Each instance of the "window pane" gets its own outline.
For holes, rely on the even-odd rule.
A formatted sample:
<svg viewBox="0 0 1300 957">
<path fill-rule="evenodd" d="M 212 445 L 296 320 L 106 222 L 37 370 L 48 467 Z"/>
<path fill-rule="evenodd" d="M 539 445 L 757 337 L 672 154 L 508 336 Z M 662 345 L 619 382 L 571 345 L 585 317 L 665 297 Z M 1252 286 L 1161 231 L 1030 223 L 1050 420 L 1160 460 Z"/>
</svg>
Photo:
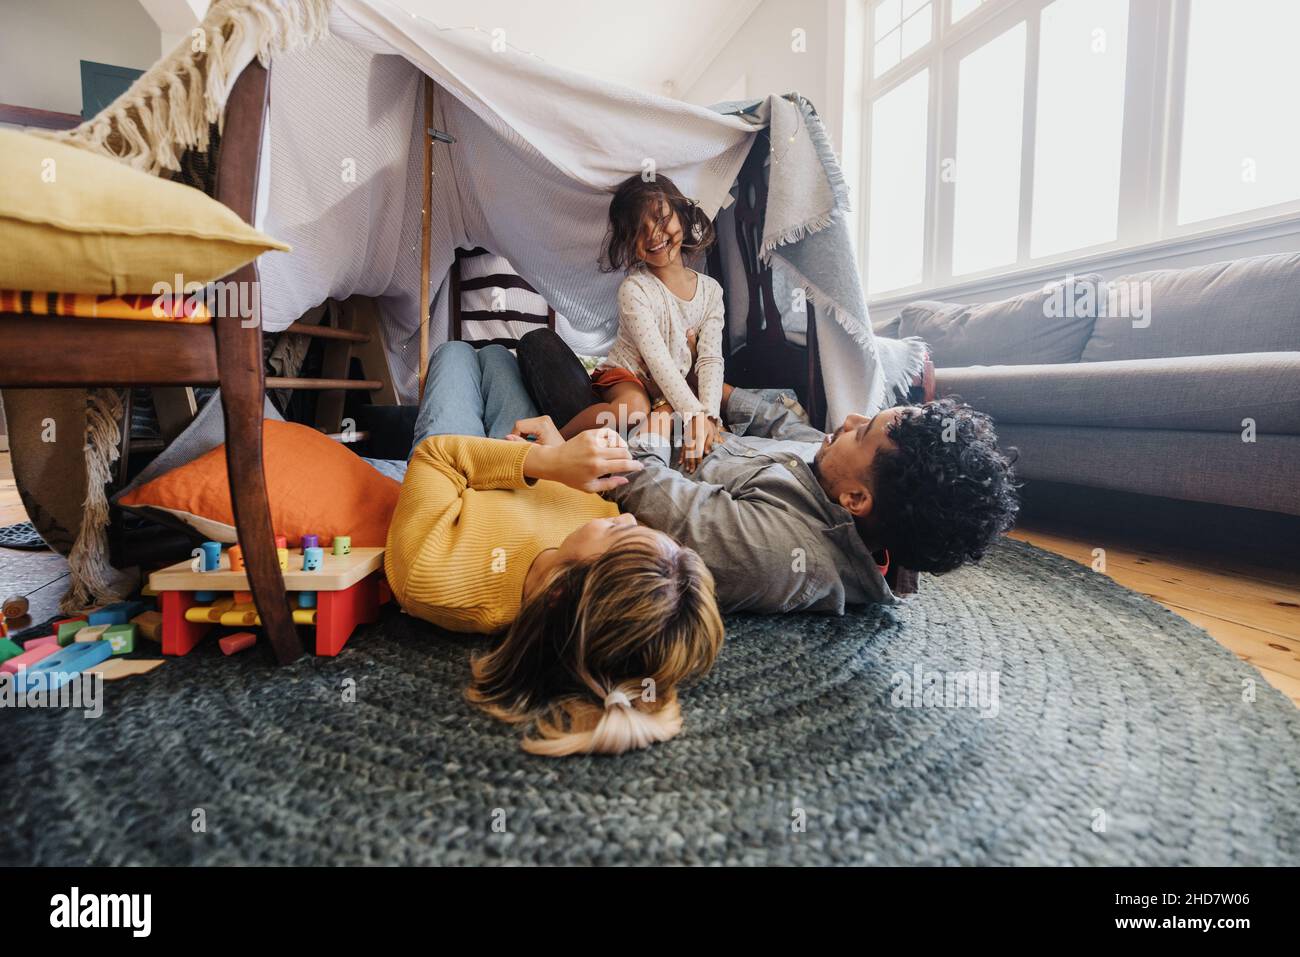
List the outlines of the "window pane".
<svg viewBox="0 0 1300 957">
<path fill-rule="evenodd" d="M 952 269 L 954 276 L 1011 264 L 1017 259 L 1026 28 L 1023 21 L 962 59 L 958 66 L 958 88 Z"/>
<path fill-rule="evenodd" d="M 952 0 L 951 22 L 955 23 L 977 9 L 981 4 L 983 0 Z"/>
<path fill-rule="evenodd" d="M 876 44 L 873 61 L 873 74 L 878 77 L 898 63 L 900 59 L 899 51 L 900 33 L 895 31 Z"/>
<path fill-rule="evenodd" d="M 875 9 L 874 20 L 874 40 L 879 41 L 887 33 L 899 25 L 900 21 L 900 0 L 882 0 Z"/>
<path fill-rule="evenodd" d="M 930 9 L 927 5 L 924 9 L 914 15 L 903 23 L 902 30 L 902 47 L 901 56 L 905 58 L 916 52 L 928 43 L 931 37 L 931 23 L 932 19 Z"/>
<path fill-rule="evenodd" d="M 1031 257 L 1046 256 L 1116 240 L 1117 231 L 1128 14 L 1128 0 L 1057 0 L 1042 11 L 1037 99 L 1031 243 Z"/>
<path fill-rule="evenodd" d="M 902 7 L 902 16 L 906 19 L 912 15 L 929 2 L 929 0 L 903 0 Z"/>
<path fill-rule="evenodd" d="M 1295 120 L 1294 95 L 1300 88 L 1300 57 L 1294 47 L 1300 33 L 1300 4 L 1292 0 L 1253 0 L 1248 4 L 1223 0 L 1193 0 L 1190 9 L 1187 73 L 1184 100 L 1178 223 L 1196 222 L 1300 198 L 1300 124 Z"/>
<path fill-rule="evenodd" d="M 929 90 L 927 70 L 922 70 L 873 103 L 871 122 L 870 197 L 867 271 L 868 291 L 872 294 L 921 283 L 923 266 Z"/>
</svg>

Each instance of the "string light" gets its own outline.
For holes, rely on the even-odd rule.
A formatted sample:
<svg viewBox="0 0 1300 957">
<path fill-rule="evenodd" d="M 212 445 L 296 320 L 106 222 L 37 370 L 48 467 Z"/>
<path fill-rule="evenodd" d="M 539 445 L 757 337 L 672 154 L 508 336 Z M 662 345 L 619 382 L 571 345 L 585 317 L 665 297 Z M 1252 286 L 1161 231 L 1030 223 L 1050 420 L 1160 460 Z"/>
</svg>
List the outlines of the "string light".
<svg viewBox="0 0 1300 957">
<path fill-rule="evenodd" d="M 797 93 L 781 98 L 786 99 L 794 105 L 796 110 L 796 129 L 788 138 L 788 143 L 794 143 L 799 133 L 805 126 L 803 110 L 803 106 L 807 101 Z M 776 155 L 776 147 L 771 142 L 770 126 L 762 135 L 768 135 L 770 147 L 769 151 L 772 166 L 777 165 L 789 153 L 790 147 L 786 148 L 780 155 Z"/>
</svg>

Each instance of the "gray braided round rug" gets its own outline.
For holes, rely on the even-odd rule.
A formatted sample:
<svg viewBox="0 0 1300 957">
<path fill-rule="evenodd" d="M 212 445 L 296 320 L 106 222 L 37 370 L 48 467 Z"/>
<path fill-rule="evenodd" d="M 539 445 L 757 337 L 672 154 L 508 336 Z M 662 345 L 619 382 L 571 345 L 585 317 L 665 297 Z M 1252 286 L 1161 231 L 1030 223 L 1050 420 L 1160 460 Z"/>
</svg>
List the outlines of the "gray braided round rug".
<svg viewBox="0 0 1300 957">
<path fill-rule="evenodd" d="M 78 711 L 12 711 L 0 736 L 8 809 L 0 819 L 0 863 L 66 864 L 901 863 L 950 864 L 1294 864 L 1300 861 L 1300 715 L 1287 699 L 1193 625 L 1078 565 L 1009 540 L 977 567 L 923 582 L 920 596 L 901 608 L 834 617 L 732 618 L 728 645 L 713 674 L 685 694 L 686 732 L 673 742 L 621 758 L 541 759 L 520 752 L 515 731 L 478 713 L 461 699 L 469 645 L 396 613 L 357 636 L 339 659 L 308 659 L 280 670 L 255 653 L 224 660 L 211 641 L 150 675 L 107 685 L 104 717 L 87 721 Z M 975 673 L 969 697 L 956 682 L 965 671 Z"/>
</svg>

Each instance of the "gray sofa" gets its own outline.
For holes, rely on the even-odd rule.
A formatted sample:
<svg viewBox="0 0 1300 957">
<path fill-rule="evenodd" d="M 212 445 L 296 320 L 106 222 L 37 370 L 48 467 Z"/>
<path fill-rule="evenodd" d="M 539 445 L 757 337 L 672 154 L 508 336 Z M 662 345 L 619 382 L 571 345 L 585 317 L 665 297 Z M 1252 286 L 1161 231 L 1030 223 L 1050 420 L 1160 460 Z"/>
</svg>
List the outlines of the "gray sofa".
<svg viewBox="0 0 1300 957">
<path fill-rule="evenodd" d="M 1244 259 L 1185 269 L 1144 272 L 1105 280 L 1095 275 L 1081 276 L 1005 301 L 975 305 L 922 301 L 909 304 L 882 334 L 923 337 L 932 346 L 939 394 L 955 394 L 995 417 L 1002 440 L 1018 449 L 1021 477 L 1300 515 L 1300 253 Z"/>
</svg>

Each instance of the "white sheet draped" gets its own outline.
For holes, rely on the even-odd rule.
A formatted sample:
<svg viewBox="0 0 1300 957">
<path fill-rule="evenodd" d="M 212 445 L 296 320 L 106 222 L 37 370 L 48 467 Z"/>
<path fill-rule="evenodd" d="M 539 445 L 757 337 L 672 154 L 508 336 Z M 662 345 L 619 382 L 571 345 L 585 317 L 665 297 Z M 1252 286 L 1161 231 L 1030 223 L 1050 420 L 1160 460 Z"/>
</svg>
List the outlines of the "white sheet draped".
<svg viewBox="0 0 1300 957">
<path fill-rule="evenodd" d="M 608 347 L 616 331 L 615 293 L 620 277 L 598 271 L 610 189 L 649 160 L 713 216 L 725 201 L 755 133 L 749 124 L 699 107 L 602 83 L 506 47 L 495 51 L 491 36 L 472 29 L 449 29 L 405 12 L 386 0 L 338 0 L 330 22 L 332 37 L 276 59 L 272 65 L 268 163 L 261 184 L 261 228 L 295 247 L 290 254 L 269 254 L 261 259 L 264 328 L 278 332 L 325 298 L 359 294 L 381 297 L 388 346 L 404 401 L 414 400 L 417 355 L 423 150 L 422 72 L 435 79 L 434 126 L 455 136 L 455 144 L 434 143 L 431 274 L 432 342 L 446 338 L 444 278 L 457 246 L 484 246 L 505 257 L 566 320 L 559 328 L 577 351 L 596 352 Z"/>
</svg>

